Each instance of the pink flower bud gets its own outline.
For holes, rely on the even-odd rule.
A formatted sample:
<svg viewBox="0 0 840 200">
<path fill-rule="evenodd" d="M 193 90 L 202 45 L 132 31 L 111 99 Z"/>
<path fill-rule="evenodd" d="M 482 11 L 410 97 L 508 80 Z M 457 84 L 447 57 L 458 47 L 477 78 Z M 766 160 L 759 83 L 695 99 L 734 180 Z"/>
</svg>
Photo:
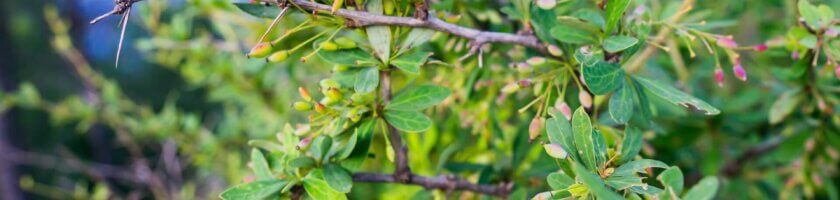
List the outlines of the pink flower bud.
<svg viewBox="0 0 840 200">
<path fill-rule="evenodd" d="M 753 50 L 759 52 L 763 52 L 767 50 L 768 48 L 769 47 L 765 44 L 760 44 L 755 46 L 754 45 Z"/>
<path fill-rule="evenodd" d="M 558 100 L 555 105 L 555 106 L 563 115 L 566 119 L 567 120 L 571 120 L 572 114 L 572 112 L 570 108 L 566 102 L 562 101 L 562 99 L 558 99 Z"/>
<path fill-rule="evenodd" d="M 795 60 L 799 60 L 800 56 L 798 51 L 793 51 L 791 54 L 791 58 Z"/>
<path fill-rule="evenodd" d="M 831 111 L 831 109 L 829 109 L 825 101 L 821 98 L 817 98 L 817 106 L 819 110 L 826 113 L 830 113 Z"/>
<path fill-rule="evenodd" d="M 717 45 L 723 48 L 727 48 L 731 49 L 733 48 L 737 48 L 738 46 L 737 42 L 736 42 L 730 37 L 719 37 L 717 41 Z"/>
<path fill-rule="evenodd" d="M 826 33 L 824 34 L 830 38 L 832 38 L 838 36 L 838 30 L 834 28 L 830 28 L 825 32 Z"/>
<path fill-rule="evenodd" d="M 583 90 L 582 89 L 579 93 L 579 100 L 582 105 L 586 108 L 591 108 L 592 104 L 592 98 L 589 93 Z"/>
<path fill-rule="evenodd" d="M 747 75 L 744 69 L 740 63 L 737 63 L 733 68 L 733 72 L 737 78 L 741 80 L 742 81 L 746 81 L 747 79 Z"/>
<path fill-rule="evenodd" d="M 542 192 L 535 195 L 531 200 L 547 200 L 552 199 L 553 195 L 552 196 L 552 192 L 548 191 L 549 192 Z"/>
<path fill-rule="evenodd" d="M 554 158 L 560 159 L 564 159 L 567 157 L 567 153 L 560 145 L 556 144 L 543 144 L 544 148 L 548 155 Z"/>
<path fill-rule="evenodd" d="M 536 118 L 533 118 L 529 126 L 529 141 L 532 141 L 538 137 L 539 137 L 542 131 L 542 124 L 543 119 L 539 117 L 534 117 Z"/>
<path fill-rule="evenodd" d="M 719 87 L 723 87 L 724 78 L 724 74 L 721 68 L 716 68 L 714 72 L 715 74 L 715 80 L 717 84 Z"/>
<path fill-rule="evenodd" d="M 524 79 L 519 81 L 518 80 L 518 84 L 522 87 L 530 87 L 532 83 L 531 79 Z"/>
<path fill-rule="evenodd" d="M 309 147 L 310 143 L 311 143 L 313 138 L 310 136 L 311 137 L 307 137 L 299 141 L 299 142 L 296 147 L 299 150 L 303 150 Z"/>
</svg>

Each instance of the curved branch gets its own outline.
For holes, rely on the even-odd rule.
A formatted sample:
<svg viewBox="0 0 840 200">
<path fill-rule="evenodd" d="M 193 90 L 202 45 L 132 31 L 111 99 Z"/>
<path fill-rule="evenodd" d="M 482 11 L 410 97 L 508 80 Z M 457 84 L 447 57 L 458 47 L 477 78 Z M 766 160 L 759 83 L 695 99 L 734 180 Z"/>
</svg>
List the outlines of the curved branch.
<svg viewBox="0 0 840 200">
<path fill-rule="evenodd" d="M 512 183 L 503 183 L 496 185 L 487 185 L 475 184 L 463 179 L 461 179 L 451 175 L 448 176 L 444 175 L 432 177 L 428 177 L 411 174 L 411 180 L 405 184 L 419 185 L 427 189 L 439 189 L 447 191 L 459 190 L 463 190 L 501 197 L 507 197 L 511 190 L 513 185 Z M 357 182 L 386 183 L 401 183 L 393 175 L 373 173 L 357 173 L 353 175 L 353 180 Z"/>
<path fill-rule="evenodd" d="M 533 35 L 522 35 L 507 33 L 484 31 L 460 26 L 443 21 L 431 15 L 427 15 L 427 18 L 423 19 L 408 17 L 402 17 L 373 14 L 366 12 L 343 9 L 339 9 L 331 15 L 333 15 L 345 18 L 352 21 L 352 26 L 365 26 L 382 25 L 405 26 L 412 27 L 427 28 L 447 33 L 472 40 L 475 46 L 479 46 L 486 43 L 504 43 L 520 45 L 532 48 L 542 53 L 547 54 L 547 47 L 541 43 L 538 38 Z M 301 8 L 311 11 L 314 10 L 329 13 L 332 7 L 328 5 L 321 4 L 306 0 L 290 0 L 290 2 Z M 267 3 L 275 3 L 275 0 L 261 0 Z"/>
</svg>

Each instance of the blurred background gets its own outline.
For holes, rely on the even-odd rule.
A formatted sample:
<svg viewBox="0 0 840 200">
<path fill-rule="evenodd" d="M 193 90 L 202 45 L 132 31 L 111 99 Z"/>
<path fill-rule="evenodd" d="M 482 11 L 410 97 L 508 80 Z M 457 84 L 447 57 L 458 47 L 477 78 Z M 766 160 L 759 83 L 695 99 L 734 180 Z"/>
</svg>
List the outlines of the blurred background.
<svg viewBox="0 0 840 200">
<path fill-rule="evenodd" d="M 135 5 L 126 27 L 125 40 L 119 65 L 114 65 L 120 33 L 119 16 L 110 17 L 94 25 L 87 22 L 113 8 L 112 0 L 30 0 L 0 2 L 0 176 L 0 199 L 101 199 L 109 197 L 132 199 L 215 199 L 220 192 L 248 176 L 247 157 L 250 139 L 271 139 L 284 124 L 304 122 L 307 116 L 289 111 L 299 86 L 314 88 L 318 80 L 327 77 L 331 68 L 317 61 L 268 64 L 261 60 L 247 59 L 244 54 L 268 26 L 269 20 L 251 16 L 235 8 L 229 0 L 145 0 Z M 830 197 L 829 188 L 837 183 L 837 158 L 819 149 L 837 149 L 836 143 L 818 143 L 816 154 L 804 148 L 809 141 L 821 141 L 817 133 L 837 134 L 837 126 L 818 123 L 820 119 L 837 120 L 839 108 L 826 116 L 805 112 L 792 114 L 783 124 L 768 123 L 768 111 L 781 94 L 798 87 L 779 72 L 794 63 L 787 48 L 774 48 L 762 53 L 744 54 L 744 65 L 750 77 L 746 84 L 729 78 L 724 88 L 716 88 L 712 79 L 714 61 L 705 54 L 691 60 L 682 46 L 681 56 L 691 75 L 680 86 L 721 109 L 722 115 L 710 117 L 689 113 L 678 107 L 663 107 L 657 121 L 659 126 L 649 133 L 643 155 L 682 167 L 690 185 L 704 175 L 720 175 L 726 183 L 718 196 L 724 199 L 755 199 L 774 198 L 791 191 L 796 196 L 820 199 Z M 519 155 L 494 165 L 483 152 L 488 145 L 463 146 L 472 139 L 501 135 L 503 142 L 523 143 L 510 135 L 527 135 L 528 115 L 513 112 L 534 98 L 523 93 L 495 106 L 465 104 L 436 119 L 435 136 L 411 137 L 406 140 L 421 141 L 413 149 L 426 148 L 412 156 L 412 165 L 421 173 L 433 174 L 442 171 L 462 173 L 479 172 L 517 173 L 523 177 L 522 186 L 547 187 L 539 182 L 552 163 L 544 155 L 525 157 L 533 163 L 518 171 Z M 789 28 L 796 25 L 795 0 L 709 0 L 699 2 L 694 17 L 708 21 L 713 32 L 733 36 L 741 45 L 754 45 L 787 34 Z M 441 0 L 436 9 L 462 15 L 462 25 L 507 32 L 513 30 L 498 8 L 510 5 L 505 1 Z M 421 76 L 436 80 L 445 79 L 439 74 L 474 70 L 476 63 L 456 63 L 465 50 L 446 48 L 448 42 L 465 43 L 439 34 L 429 48 L 436 52 L 435 58 L 458 67 L 440 67 Z M 354 197 L 365 198 L 358 191 L 379 191 L 376 195 L 396 195 L 391 198 L 409 197 L 422 188 L 409 186 L 367 187 L 354 187 Z M 661 53 L 648 62 L 648 73 L 664 80 L 676 80 L 669 69 L 675 61 Z M 510 61 L 498 59 L 485 79 L 508 80 L 526 75 L 502 72 Z M 500 115 L 498 128 L 471 121 L 488 114 Z M 767 144 L 774 146 L 761 156 L 743 158 L 745 150 Z M 492 98 L 505 83 L 488 81 L 488 89 L 475 91 Z M 284 30 L 305 19 L 303 15 L 289 15 L 280 26 Z M 808 177 L 805 186 L 787 186 L 792 177 Z M 680 1 L 651 1 L 639 0 L 638 4 L 666 6 Z M 728 161 L 748 158 L 756 161 L 737 163 L 738 168 L 727 172 Z M 824 0 L 834 11 L 840 11 L 840 0 Z M 287 41 L 307 40 L 306 34 L 295 34 Z M 840 83 L 835 79 L 820 79 L 836 89 Z M 816 103 L 808 101 L 801 109 L 814 109 Z M 488 161 L 488 167 L 463 164 Z M 467 79 L 465 74 L 446 77 L 456 80 Z M 385 145 L 379 137 L 377 148 Z"/>
</svg>

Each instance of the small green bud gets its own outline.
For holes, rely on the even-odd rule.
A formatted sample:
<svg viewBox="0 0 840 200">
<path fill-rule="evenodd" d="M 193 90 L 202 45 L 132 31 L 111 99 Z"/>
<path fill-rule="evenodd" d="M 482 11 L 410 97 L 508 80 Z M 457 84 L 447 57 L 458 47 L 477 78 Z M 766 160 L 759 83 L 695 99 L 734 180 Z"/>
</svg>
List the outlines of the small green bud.
<svg viewBox="0 0 840 200">
<path fill-rule="evenodd" d="M 349 67 L 345 65 L 336 65 L 333 67 L 333 71 L 336 72 L 343 72 L 349 69 Z"/>
<path fill-rule="evenodd" d="M 393 15 L 393 14 L 395 10 L 395 6 L 393 0 L 385 0 L 383 3 L 383 10 L 385 15 Z"/>
<path fill-rule="evenodd" d="M 369 96 L 369 95 L 361 93 L 354 93 L 350 98 L 354 105 L 362 105 L 368 103 L 370 99 Z"/>
<path fill-rule="evenodd" d="M 285 50 L 281 50 L 283 51 L 278 51 L 270 55 L 267 60 L 270 62 L 281 62 L 288 58 L 289 56 L 289 52 Z"/>
<path fill-rule="evenodd" d="M 262 58 L 268 56 L 273 51 L 273 47 L 270 43 L 262 42 L 253 47 L 247 55 L 248 57 L 253 58 Z"/>
<path fill-rule="evenodd" d="M 325 79 L 320 81 L 320 86 L 323 88 L 339 88 L 340 86 L 340 85 L 337 81 L 330 79 Z"/>
<path fill-rule="evenodd" d="M 320 101 L 321 104 L 329 106 L 333 105 L 339 102 L 339 99 L 333 98 L 331 98 L 328 96 L 324 98 Z"/>
<path fill-rule="evenodd" d="M 356 48 L 357 46 L 357 44 L 352 40 L 346 37 L 340 37 L 336 39 L 333 41 L 337 44 L 340 49 L 349 49 Z"/>
<path fill-rule="evenodd" d="M 333 99 L 340 100 L 343 98 L 341 91 L 335 88 L 331 88 L 327 90 L 326 95 L 328 97 Z"/>
<path fill-rule="evenodd" d="M 339 47 L 338 46 L 336 43 L 329 41 L 324 41 L 319 44 L 321 49 L 327 51 L 333 51 L 338 50 Z"/>
<path fill-rule="evenodd" d="M 295 102 L 294 105 L 293 105 L 296 110 L 301 111 L 307 111 L 312 109 L 312 107 L 309 103 L 303 102 Z"/>
</svg>

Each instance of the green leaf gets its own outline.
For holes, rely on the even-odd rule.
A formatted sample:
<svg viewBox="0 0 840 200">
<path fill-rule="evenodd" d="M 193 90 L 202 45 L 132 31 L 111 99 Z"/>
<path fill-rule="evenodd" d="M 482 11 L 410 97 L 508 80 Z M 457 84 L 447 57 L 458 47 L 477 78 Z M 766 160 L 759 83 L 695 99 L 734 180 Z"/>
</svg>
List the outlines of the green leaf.
<svg viewBox="0 0 840 200">
<path fill-rule="evenodd" d="M 582 9 L 574 13 L 574 16 L 593 24 L 603 29 L 606 23 L 604 17 L 600 12 L 592 9 Z"/>
<path fill-rule="evenodd" d="M 803 95 L 799 95 L 801 91 L 801 88 L 791 90 L 787 91 L 780 96 L 772 105 L 770 109 L 768 119 L 771 124 L 777 124 L 783 120 L 795 110 L 803 99 Z"/>
<path fill-rule="evenodd" d="M 451 92 L 448 88 L 431 85 L 421 85 L 423 86 L 412 87 L 401 92 L 397 96 L 392 99 L 388 105 L 386 105 L 385 109 L 390 110 L 413 111 L 425 109 L 435 105 L 439 103 L 449 96 Z"/>
<path fill-rule="evenodd" d="M 356 145 L 349 157 L 348 157 L 341 162 L 342 166 L 351 170 L 355 170 L 361 166 L 368 155 L 369 150 L 373 135 L 373 131 L 377 120 L 370 119 L 363 122 L 356 128 L 356 134 L 357 140 Z"/>
<path fill-rule="evenodd" d="M 601 35 L 600 29 L 596 26 L 588 23 L 577 18 L 565 16 L 562 16 L 557 19 L 558 21 L 550 31 L 551 36 L 560 41 L 567 43 L 584 45 L 587 44 L 595 44 L 599 42 L 599 35 Z"/>
<path fill-rule="evenodd" d="M 358 48 L 349 49 L 330 51 L 318 51 L 317 55 L 323 60 L 330 63 L 335 64 L 350 66 L 376 66 L 380 63 L 367 52 L 363 50 Z"/>
<path fill-rule="evenodd" d="M 621 84 L 618 90 L 610 97 L 609 104 L 609 114 L 612 119 L 616 122 L 620 124 L 625 124 L 632 117 L 633 113 L 633 106 L 635 103 L 635 93 L 631 85 L 625 84 Z"/>
<path fill-rule="evenodd" d="M 642 146 L 643 140 L 643 133 L 636 128 L 629 125 L 625 130 L 624 137 L 621 145 L 620 158 L 616 164 L 622 164 L 634 159 L 639 152 Z"/>
<path fill-rule="evenodd" d="M 263 18 L 274 19 L 280 13 L 281 9 L 276 6 L 266 6 L 256 3 L 233 3 L 236 7 L 245 12 L 253 16 Z"/>
<path fill-rule="evenodd" d="M 574 56 L 575 60 L 583 66 L 588 67 L 597 64 L 598 62 L 602 62 L 604 60 L 604 56 L 602 52 L 601 51 L 585 53 L 582 50 L 582 48 L 576 50 Z"/>
<path fill-rule="evenodd" d="M 574 135 L 571 126 L 567 120 L 561 116 L 548 119 L 546 123 L 546 129 L 548 137 L 550 142 L 556 144 L 560 144 L 562 148 L 566 151 L 571 158 L 576 161 L 580 161 L 577 148 L 575 146 L 574 139 Z"/>
<path fill-rule="evenodd" d="M 293 159 L 289 161 L 289 167 L 296 168 L 305 168 L 314 166 L 316 163 L 316 161 L 311 157 L 305 156 L 301 156 L 303 157 L 298 157 Z"/>
<path fill-rule="evenodd" d="M 574 179 L 563 173 L 556 172 L 549 174 L 547 177 L 547 182 L 552 189 L 556 190 L 563 189 L 567 188 L 575 183 Z"/>
<path fill-rule="evenodd" d="M 684 185 L 684 179 L 683 174 L 678 167 L 670 167 L 664 171 L 659 175 L 657 179 L 662 183 L 665 189 L 663 193 L 661 194 L 660 199 L 677 199 L 681 193 L 683 189 Z"/>
<path fill-rule="evenodd" d="M 290 182 L 282 179 L 273 179 L 271 180 L 267 180 L 251 182 L 252 183 L 241 184 L 226 190 L 219 195 L 221 199 L 229 200 L 252 199 L 265 199 L 278 192 Z"/>
<path fill-rule="evenodd" d="M 341 160 L 345 159 L 350 156 L 355 149 L 357 143 L 359 139 L 359 132 L 358 127 L 356 127 L 353 132 L 353 133 L 347 141 L 344 146 L 341 150 L 335 157 L 336 159 Z"/>
<path fill-rule="evenodd" d="M 354 90 L 359 93 L 368 93 L 374 91 L 378 87 L 379 81 L 379 71 L 377 67 L 369 67 L 361 70 L 356 76 L 354 84 Z"/>
<path fill-rule="evenodd" d="M 587 67 L 588 66 L 581 66 L 585 83 L 592 93 L 598 95 L 603 95 L 616 89 L 621 83 L 624 78 L 625 73 L 619 64 L 601 61 L 598 61 L 595 65 Z"/>
<path fill-rule="evenodd" d="M 572 129 L 574 133 L 574 142 L 579 154 L 581 159 L 580 162 L 584 164 L 587 168 L 593 171 L 597 169 L 597 164 L 594 139 L 593 135 L 593 130 L 590 119 L 583 107 L 579 107 L 573 114 L 572 123 Z"/>
<path fill-rule="evenodd" d="M 574 165 L 573 163 L 573 168 L 577 177 L 582 184 L 587 187 L 592 194 L 600 200 L 618 200 L 623 198 L 620 195 L 606 187 L 604 182 L 598 175 L 594 174 L 576 162 Z"/>
<path fill-rule="evenodd" d="M 327 155 L 332 144 L 332 138 L 327 136 L 322 135 L 316 138 L 312 141 L 312 146 L 310 149 L 310 151 L 312 155 L 316 160 L 323 161 L 327 160 L 328 156 L 329 155 Z"/>
<path fill-rule="evenodd" d="M 599 130 L 595 130 L 592 132 L 593 136 L 593 143 L 596 161 L 597 167 L 600 169 L 605 168 L 606 163 L 608 158 L 608 154 L 606 145 L 606 141 L 605 139 Z"/>
<path fill-rule="evenodd" d="M 627 8 L 629 6 L 630 0 L 612 0 L 608 1 L 605 9 L 606 15 L 606 21 L 605 33 L 610 34 L 615 30 L 619 23 Z"/>
<path fill-rule="evenodd" d="M 340 166 L 333 164 L 325 164 L 324 167 L 324 176 L 325 180 L 331 188 L 337 191 L 343 193 L 347 193 L 351 191 L 352 185 L 352 178 L 349 172 Z"/>
<path fill-rule="evenodd" d="M 312 199 L 317 200 L 346 200 L 347 198 L 343 193 L 333 190 L 329 185 L 324 179 L 323 173 L 321 169 L 313 169 L 303 180 L 304 189 L 307 193 Z"/>
<path fill-rule="evenodd" d="M 671 86 L 661 82 L 636 76 L 633 78 L 638 81 L 642 85 L 653 94 L 663 99 L 675 104 L 687 107 L 692 107 L 705 112 L 706 115 L 715 115 L 720 113 L 720 110 L 701 100 L 685 93 Z"/>
<path fill-rule="evenodd" d="M 635 176 L 609 176 L 605 181 L 607 185 L 618 190 L 623 190 L 636 186 L 645 186 L 647 185 L 643 182 L 641 177 Z"/>
<path fill-rule="evenodd" d="M 425 114 L 416 111 L 385 110 L 385 118 L 387 122 L 396 128 L 402 131 L 407 132 L 419 132 L 427 130 L 431 126 L 432 122 Z"/>
<path fill-rule="evenodd" d="M 799 13 L 805 21 L 807 25 L 814 29 L 819 29 L 822 25 L 820 13 L 819 9 L 815 6 L 809 3 L 809 0 L 799 0 L 798 7 Z"/>
<path fill-rule="evenodd" d="M 253 168 L 256 177 L 258 181 L 261 180 L 268 180 L 273 178 L 273 176 L 271 172 L 268 164 L 264 156 L 260 150 L 255 148 L 253 148 L 251 154 L 251 164 Z"/>
<path fill-rule="evenodd" d="M 645 171 L 645 169 L 652 168 L 668 168 L 668 166 L 660 161 L 648 159 L 643 159 L 639 160 L 635 160 L 624 164 L 618 167 L 613 174 L 617 176 L 630 176 L 636 173 L 640 173 Z"/>
<path fill-rule="evenodd" d="M 400 48 L 398 52 L 400 53 L 405 52 L 414 48 L 426 42 L 432 38 L 436 32 L 432 29 L 418 28 L 413 28 L 402 42 Z"/>
<path fill-rule="evenodd" d="M 709 176 L 704 178 L 687 192 L 683 198 L 683 200 L 708 200 L 713 198 L 717 192 L 719 183 L 717 177 Z"/>
<path fill-rule="evenodd" d="M 389 63 L 391 46 L 391 37 L 390 30 L 388 26 L 370 26 L 366 28 L 367 36 L 373 50 L 383 63 Z M 366 2 L 367 12 L 374 14 L 383 14 L 383 7 L 382 0 L 370 0 Z"/>
<path fill-rule="evenodd" d="M 426 63 L 427 58 L 432 55 L 432 53 L 420 51 L 414 51 L 407 54 L 402 55 L 391 61 L 391 64 L 395 66 L 405 72 L 413 74 L 419 74 L 421 66 Z"/>
<path fill-rule="evenodd" d="M 625 36 L 610 36 L 604 40 L 603 45 L 604 50 L 611 53 L 616 53 L 631 47 L 639 42 L 639 40 L 633 37 Z"/>
</svg>

